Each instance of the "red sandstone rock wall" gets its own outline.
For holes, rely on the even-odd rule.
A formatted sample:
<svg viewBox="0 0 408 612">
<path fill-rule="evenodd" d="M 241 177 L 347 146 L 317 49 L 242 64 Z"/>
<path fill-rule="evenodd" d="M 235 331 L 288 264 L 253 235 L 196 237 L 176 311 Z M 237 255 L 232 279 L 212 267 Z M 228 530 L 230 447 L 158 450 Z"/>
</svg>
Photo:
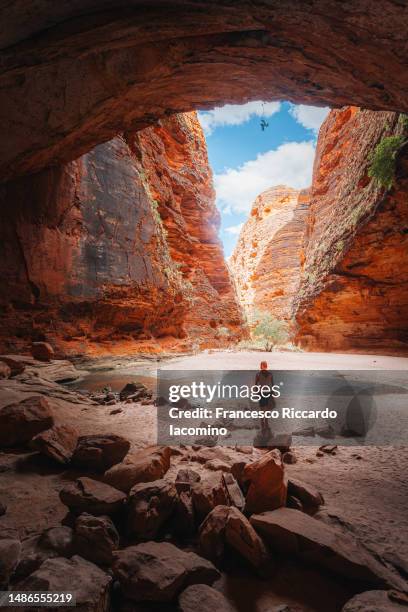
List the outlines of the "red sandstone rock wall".
<svg viewBox="0 0 408 612">
<path fill-rule="evenodd" d="M 285 186 L 276 186 L 258 196 L 253 205 L 250 216 L 242 229 L 235 249 L 229 263 L 236 283 L 239 299 L 249 318 L 255 310 L 270 312 L 276 319 L 291 321 L 293 304 L 299 285 L 302 256 L 302 249 L 306 218 L 308 211 L 308 190 L 299 191 Z"/>
<path fill-rule="evenodd" d="M 331 111 L 320 132 L 315 163 L 308 225 L 303 276 L 295 313 L 299 328 L 297 338 L 301 347 L 311 350 L 331 350 L 388 353 L 407 353 L 408 347 L 408 153 L 407 147 L 399 156 L 395 186 L 388 193 L 381 189 L 367 175 L 369 155 L 383 136 L 400 133 L 402 128 L 397 114 L 388 112 L 373 112 L 351 107 Z"/>
<path fill-rule="evenodd" d="M 209 346 L 225 343 L 226 337 L 235 338 L 241 334 L 241 320 L 217 235 L 218 221 L 204 141 L 195 114 L 165 119 L 159 127 L 116 138 L 94 149 L 76 161 L 3 186 L 1 194 L 0 264 L 2 283 L 0 290 L 1 323 L 0 343 L 4 349 L 24 348 L 30 340 L 45 338 L 66 354 L 171 350 L 186 350 L 194 344 Z M 228 331 L 222 338 L 216 329 L 222 324 Z"/>
</svg>

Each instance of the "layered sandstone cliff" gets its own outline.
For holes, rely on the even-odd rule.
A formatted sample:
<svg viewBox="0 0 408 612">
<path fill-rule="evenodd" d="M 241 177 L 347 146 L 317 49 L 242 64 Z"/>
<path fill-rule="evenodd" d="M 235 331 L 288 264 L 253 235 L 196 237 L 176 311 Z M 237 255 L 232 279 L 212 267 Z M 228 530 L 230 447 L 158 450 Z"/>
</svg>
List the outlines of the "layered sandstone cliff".
<svg viewBox="0 0 408 612">
<path fill-rule="evenodd" d="M 171 116 L 156 127 L 120 136 L 94 149 L 76 161 L 6 185 L 2 189 L 0 256 L 2 283 L 0 290 L 1 320 L 1 345 L 6 349 L 24 347 L 32 340 L 45 338 L 66 353 L 157 351 L 168 348 L 182 350 L 197 346 L 216 346 L 241 336 L 242 321 L 217 234 L 219 223 L 204 139 L 195 113 Z"/>
<path fill-rule="evenodd" d="M 403 149 L 398 157 L 395 185 L 389 192 L 381 188 L 368 176 L 369 156 L 384 136 L 402 133 L 403 126 L 397 114 L 388 112 L 373 112 L 352 107 L 331 111 L 320 132 L 315 163 L 306 241 L 304 270 L 298 299 L 294 311 L 298 325 L 297 341 L 302 347 L 311 350 L 337 350 L 388 353 L 407 353 L 408 347 L 408 148 Z"/>
<path fill-rule="evenodd" d="M 234 252 L 230 259 L 230 265 L 235 281 L 240 302 L 250 320 L 256 311 L 266 311 L 281 321 L 291 322 L 293 303 L 299 287 L 302 259 L 302 248 L 308 210 L 308 190 L 299 191 L 292 188 L 280 185 L 267 190 L 257 197 L 252 207 L 250 215 L 242 229 Z"/>
</svg>

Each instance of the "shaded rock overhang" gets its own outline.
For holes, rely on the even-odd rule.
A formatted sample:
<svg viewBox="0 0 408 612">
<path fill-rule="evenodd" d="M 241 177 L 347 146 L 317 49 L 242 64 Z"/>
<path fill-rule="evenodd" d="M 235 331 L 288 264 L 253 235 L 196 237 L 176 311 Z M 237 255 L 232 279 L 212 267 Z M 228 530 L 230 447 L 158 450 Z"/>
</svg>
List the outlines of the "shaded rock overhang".
<svg viewBox="0 0 408 612">
<path fill-rule="evenodd" d="M 122 131 L 143 128 L 170 114 L 197 108 L 208 108 L 228 102 L 242 103 L 252 99 L 286 99 L 294 102 L 335 107 L 351 104 L 374 110 L 408 111 L 408 55 L 407 51 L 408 5 L 394 0 L 352 0 L 344 4 L 334 0 L 319 0 L 149 1 L 86 0 L 50 3 L 46 0 L 15 0 L 0 10 L 0 119 L 5 130 L 0 146 L 0 179 L 4 181 L 76 158 Z"/>
</svg>

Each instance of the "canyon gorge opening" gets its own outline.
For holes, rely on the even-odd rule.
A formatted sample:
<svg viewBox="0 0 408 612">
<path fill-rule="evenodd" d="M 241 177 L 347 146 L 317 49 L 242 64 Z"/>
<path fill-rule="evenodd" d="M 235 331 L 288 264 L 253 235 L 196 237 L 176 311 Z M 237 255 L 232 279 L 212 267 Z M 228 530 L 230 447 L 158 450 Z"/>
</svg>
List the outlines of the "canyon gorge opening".
<svg viewBox="0 0 408 612">
<path fill-rule="evenodd" d="M 408 359 L 408 80 L 406 44 L 408 13 L 405 3 L 392 0 L 339 2 L 335 0 L 161 1 L 80 0 L 61 2 L 15 0 L 0 8 L 4 25 L 0 32 L 0 115 L 6 128 L 0 149 L 0 585 L 6 592 L 73 591 L 82 612 L 204 612 L 216 606 L 221 612 L 372 612 L 403 612 L 407 603 L 407 503 L 406 404 Z M 159 369 L 186 377 L 186 372 L 250 374 L 251 380 L 270 370 L 284 390 L 287 372 L 326 382 L 333 376 L 364 420 L 363 404 L 378 394 L 382 410 L 372 410 L 386 442 L 377 445 L 347 424 L 338 431 L 326 423 L 296 423 L 283 433 L 264 423 L 244 423 L 245 441 L 237 441 L 238 424 L 227 416 L 215 423 L 231 436 L 222 441 L 203 427 L 192 443 L 160 443 L 159 417 L 169 404 L 156 385 Z M 200 117 L 224 105 L 257 104 L 257 135 L 268 135 L 272 122 L 261 106 L 285 104 L 331 108 L 313 138 L 314 164 L 310 182 L 296 185 L 278 178 L 255 191 L 230 258 L 224 256 L 214 174 Z M 320 410 L 305 391 L 299 407 Z M 275 334 L 255 332 L 263 316 Z M 193 407 L 180 398 L 175 412 Z M 398 445 L 388 431 L 399 431 Z"/>
</svg>

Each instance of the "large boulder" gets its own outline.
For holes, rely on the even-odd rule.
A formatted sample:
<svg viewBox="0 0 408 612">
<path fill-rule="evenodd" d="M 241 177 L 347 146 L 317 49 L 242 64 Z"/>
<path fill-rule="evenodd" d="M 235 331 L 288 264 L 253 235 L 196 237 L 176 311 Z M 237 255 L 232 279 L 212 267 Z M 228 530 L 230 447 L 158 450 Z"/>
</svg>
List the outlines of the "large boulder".
<svg viewBox="0 0 408 612">
<path fill-rule="evenodd" d="M 127 532 L 128 536 L 147 540 L 155 538 L 160 528 L 173 512 L 175 508 L 177 499 L 177 492 L 173 484 L 162 479 L 153 482 L 136 484 L 130 491 L 128 503 Z"/>
<path fill-rule="evenodd" d="M 109 435 L 95 435 L 81 436 L 78 440 L 72 459 L 73 464 L 79 467 L 84 468 L 90 471 L 99 471 L 104 472 L 116 464 L 122 461 L 128 452 L 130 447 L 130 442 L 121 436 L 111 434 Z"/>
<path fill-rule="evenodd" d="M 40 361 L 50 362 L 55 356 L 54 350 L 50 344 L 46 342 L 33 342 L 31 348 L 31 353 L 34 358 Z"/>
<path fill-rule="evenodd" d="M 288 495 L 295 497 L 302 503 L 303 508 L 307 511 L 313 512 L 317 510 L 319 506 L 324 504 L 324 500 L 322 495 L 316 488 L 297 479 L 290 477 L 288 480 Z"/>
<path fill-rule="evenodd" d="M 128 493 L 133 486 L 139 483 L 145 482 L 149 482 L 160 479 L 165 475 L 170 466 L 170 447 L 149 447 L 133 455 L 126 457 L 124 461 L 110 468 L 104 475 L 104 482 L 121 490 Z"/>
<path fill-rule="evenodd" d="M 197 517 L 200 523 L 217 505 L 229 505 L 229 498 L 223 479 L 222 473 L 216 472 L 210 474 L 200 481 L 194 484 L 191 489 L 192 493 L 192 498 L 194 507 Z"/>
<path fill-rule="evenodd" d="M 16 591 L 36 591 L 67 592 L 74 593 L 76 600 L 75 610 L 81 612 L 108 612 L 110 603 L 109 589 L 111 581 L 111 577 L 95 565 L 79 556 L 74 556 L 70 559 L 59 557 L 47 560 L 33 573 L 15 586 Z M 35 610 L 47 612 L 51 608 L 38 606 Z"/>
<path fill-rule="evenodd" d="M 266 548 L 261 539 L 245 516 L 236 507 L 218 506 L 206 517 L 200 528 L 200 548 L 205 556 L 215 561 L 221 559 L 224 553 L 225 545 L 229 545 L 240 556 L 247 560 L 250 564 L 257 568 L 261 567 L 268 559 L 268 554 Z"/>
<path fill-rule="evenodd" d="M 118 490 L 104 483 L 85 477 L 81 477 L 74 482 L 67 485 L 60 491 L 60 500 L 75 514 L 87 513 L 95 515 L 110 515 L 120 510 L 126 498 L 125 494 Z"/>
<path fill-rule="evenodd" d="M 342 609 L 342 612 L 406 612 L 408 609 L 408 596 L 394 591 L 385 591 L 375 590 L 358 594 L 348 601 Z"/>
<path fill-rule="evenodd" d="M 275 509 L 284 506 L 286 502 L 287 490 L 287 484 L 284 472 L 284 468 L 279 451 L 273 450 L 266 453 L 258 460 L 247 464 L 244 468 L 241 479 L 243 483 L 248 489 L 246 497 L 246 504 L 245 508 L 248 513 L 257 513 Z"/>
<path fill-rule="evenodd" d="M 62 464 L 68 464 L 71 460 L 75 448 L 77 443 L 78 435 L 77 431 L 72 427 L 68 425 L 55 425 L 55 426 L 40 433 L 31 440 L 31 447 L 51 459 Z"/>
<path fill-rule="evenodd" d="M 308 563 L 314 563 L 345 577 L 368 584 L 385 586 L 394 585 L 393 576 L 364 548 L 352 537 L 300 511 L 287 508 L 281 508 L 277 510 L 252 515 L 250 521 L 254 528 L 267 542 L 272 549 L 288 555 L 294 555 Z"/>
<path fill-rule="evenodd" d="M 117 550 L 119 545 L 119 535 L 111 519 L 107 516 L 100 516 L 96 517 L 86 513 L 82 513 L 75 521 L 73 544 L 76 552 L 84 558 L 97 564 L 106 565 L 110 565 L 113 561 L 113 551 Z"/>
<path fill-rule="evenodd" d="M 19 562 L 21 554 L 21 543 L 15 530 L 2 528 L 0 531 L 0 589 L 6 589 L 10 579 Z"/>
<path fill-rule="evenodd" d="M 21 579 L 26 577 L 38 569 L 46 559 L 64 556 L 65 557 L 71 557 L 74 551 L 73 546 L 73 531 L 70 527 L 64 526 L 58 526 L 45 531 L 41 534 L 33 535 L 23 540 L 22 545 L 21 558 L 15 572 L 15 578 Z"/>
<path fill-rule="evenodd" d="M 186 587 L 192 584 L 211 584 L 220 577 L 218 570 L 207 560 L 192 552 L 184 552 L 172 544 L 165 542 L 146 542 L 122 550 L 115 553 L 115 562 L 112 569 L 115 577 L 119 582 L 124 596 L 136 601 L 150 601 L 161 602 L 172 601 Z"/>
<path fill-rule="evenodd" d="M 31 396 L 26 399 L 18 403 L 9 404 L 0 410 L 0 447 L 10 447 L 29 442 L 36 435 L 52 426 L 54 421 L 50 404 L 48 400 L 41 396 Z"/>
<path fill-rule="evenodd" d="M 180 612 L 206 612 L 210 611 L 217 612 L 235 612 L 236 608 L 233 608 L 229 601 L 218 591 L 208 585 L 200 584 L 190 586 L 181 593 L 178 602 Z"/>
</svg>

